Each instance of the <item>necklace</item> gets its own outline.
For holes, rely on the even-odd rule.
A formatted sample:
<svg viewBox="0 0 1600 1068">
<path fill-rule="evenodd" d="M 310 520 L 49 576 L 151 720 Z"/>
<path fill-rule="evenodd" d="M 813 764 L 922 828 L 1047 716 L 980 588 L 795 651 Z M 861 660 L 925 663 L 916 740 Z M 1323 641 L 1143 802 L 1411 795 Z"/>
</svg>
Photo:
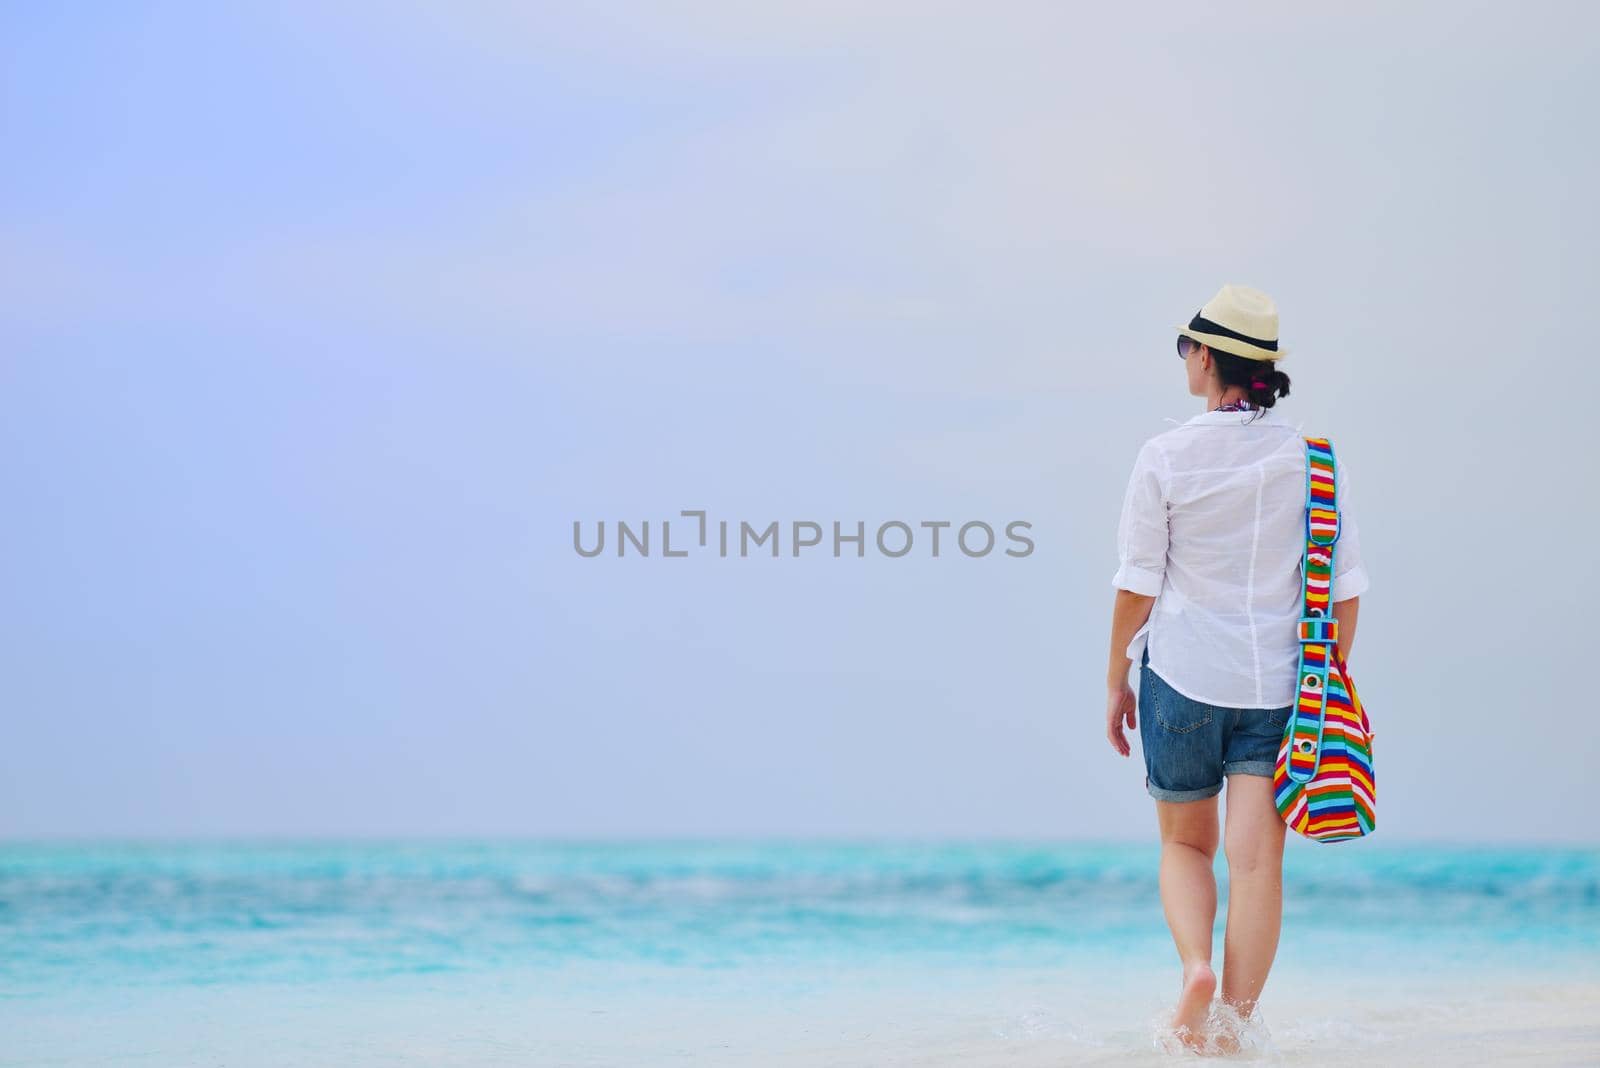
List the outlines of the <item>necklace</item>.
<svg viewBox="0 0 1600 1068">
<path fill-rule="evenodd" d="M 1226 404 L 1221 405 L 1211 410 L 1216 411 L 1245 411 L 1254 410 L 1254 406 L 1249 403 L 1245 398 L 1240 398 Z"/>
</svg>

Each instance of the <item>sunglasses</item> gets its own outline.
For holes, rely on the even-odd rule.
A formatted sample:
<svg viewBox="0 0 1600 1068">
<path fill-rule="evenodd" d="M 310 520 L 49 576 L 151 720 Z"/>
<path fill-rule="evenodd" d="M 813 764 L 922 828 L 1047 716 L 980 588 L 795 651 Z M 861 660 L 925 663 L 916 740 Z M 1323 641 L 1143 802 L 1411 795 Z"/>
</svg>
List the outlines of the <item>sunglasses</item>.
<svg viewBox="0 0 1600 1068">
<path fill-rule="evenodd" d="M 1194 352 L 1202 347 L 1202 343 L 1185 336 L 1180 336 L 1177 340 L 1177 351 L 1180 357 L 1185 360 Z"/>
</svg>

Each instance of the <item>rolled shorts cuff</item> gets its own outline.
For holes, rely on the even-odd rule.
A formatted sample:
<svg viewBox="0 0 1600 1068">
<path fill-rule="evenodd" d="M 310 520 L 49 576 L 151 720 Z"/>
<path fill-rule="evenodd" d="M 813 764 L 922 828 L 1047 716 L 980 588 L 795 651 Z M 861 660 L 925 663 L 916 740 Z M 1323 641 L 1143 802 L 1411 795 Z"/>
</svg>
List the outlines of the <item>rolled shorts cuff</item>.
<svg viewBox="0 0 1600 1068">
<path fill-rule="evenodd" d="M 1158 787 L 1151 784 L 1147 775 L 1146 780 L 1146 789 L 1152 797 L 1157 800 L 1172 802 L 1183 802 L 1203 800 L 1221 793 L 1223 782 L 1219 782 L 1213 786 L 1190 790 L 1172 790 Z"/>
<path fill-rule="evenodd" d="M 1273 777 L 1276 767 L 1275 762 L 1255 760 L 1256 761 L 1224 761 L 1224 775 L 1243 774 Z"/>
</svg>

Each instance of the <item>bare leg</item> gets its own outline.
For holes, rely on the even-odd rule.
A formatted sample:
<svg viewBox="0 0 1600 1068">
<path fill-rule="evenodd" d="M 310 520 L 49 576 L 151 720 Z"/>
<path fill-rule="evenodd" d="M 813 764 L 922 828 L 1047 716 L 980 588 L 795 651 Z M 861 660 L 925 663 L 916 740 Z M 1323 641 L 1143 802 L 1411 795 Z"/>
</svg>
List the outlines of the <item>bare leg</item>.
<svg viewBox="0 0 1600 1068">
<path fill-rule="evenodd" d="M 1218 839 L 1217 795 L 1202 800 L 1185 802 L 1156 802 L 1162 842 L 1160 886 L 1165 915 L 1183 966 L 1181 992 L 1172 1020 L 1186 1044 L 1197 1046 L 1204 1040 L 1204 1026 L 1217 981 L 1210 965 L 1217 904 L 1217 888 L 1213 868 Z"/>
<path fill-rule="evenodd" d="M 1227 777 L 1226 852 L 1230 882 L 1230 889 L 1224 951 L 1223 1000 L 1245 1018 L 1250 1018 L 1264 987 L 1278 946 L 1282 912 L 1282 863 L 1287 826 L 1274 807 L 1270 777 L 1235 773 Z"/>
</svg>

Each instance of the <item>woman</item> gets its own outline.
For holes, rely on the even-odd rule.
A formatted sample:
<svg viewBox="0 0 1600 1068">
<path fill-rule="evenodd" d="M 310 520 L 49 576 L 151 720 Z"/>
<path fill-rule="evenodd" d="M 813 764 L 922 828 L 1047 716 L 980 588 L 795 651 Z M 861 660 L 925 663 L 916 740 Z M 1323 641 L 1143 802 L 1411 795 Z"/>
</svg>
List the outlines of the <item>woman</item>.
<svg viewBox="0 0 1600 1068">
<path fill-rule="evenodd" d="M 1273 410 L 1275 399 L 1289 394 L 1289 378 L 1278 369 L 1278 312 L 1266 293 L 1228 284 L 1178 332 L 1190 394 L 1207 399 L 1204 412 L 1144 443 L 1136 459 L 1121 511 L 1108 684 L 1107 737 L 1124 758 L 1130 751 L 1123 725 L 1139 730 L 1149 793 L 1155 799 L 1162 846 L 1160 886 L 1164 911 L 1182 964 L 1181 991 L 1171 1023 L 1187 1046 L 1232 1052 L 1238 1036 L 1204 1033 L 1217 981 L 1210 964 L 1217 899 L 1213 865 L 1219 837 L 1217 797 L 1228 783 L 1225 846 L 1230 886 L 1220 997 L 1243 1019 L 1249 1019 L 1265 984 L 1279 940 L 1285 824 L 1273 804 L 1272 777 L 1283 730 L 1295 697 L 1299 653 L 1296 623 L 1302 611 L 1301 559 L 1305 544 L 1306 450 L 1300 431 Z M 1360 595 L 1368 585 L 1341 461 L 1336 464 L 1337 495 L 1342 517 L 1331 595 L 1341 654 L 1349 660 Z M 1138 700 L 1128 681 L 1135 660 L 1140 665 Z"/>
</svg>

